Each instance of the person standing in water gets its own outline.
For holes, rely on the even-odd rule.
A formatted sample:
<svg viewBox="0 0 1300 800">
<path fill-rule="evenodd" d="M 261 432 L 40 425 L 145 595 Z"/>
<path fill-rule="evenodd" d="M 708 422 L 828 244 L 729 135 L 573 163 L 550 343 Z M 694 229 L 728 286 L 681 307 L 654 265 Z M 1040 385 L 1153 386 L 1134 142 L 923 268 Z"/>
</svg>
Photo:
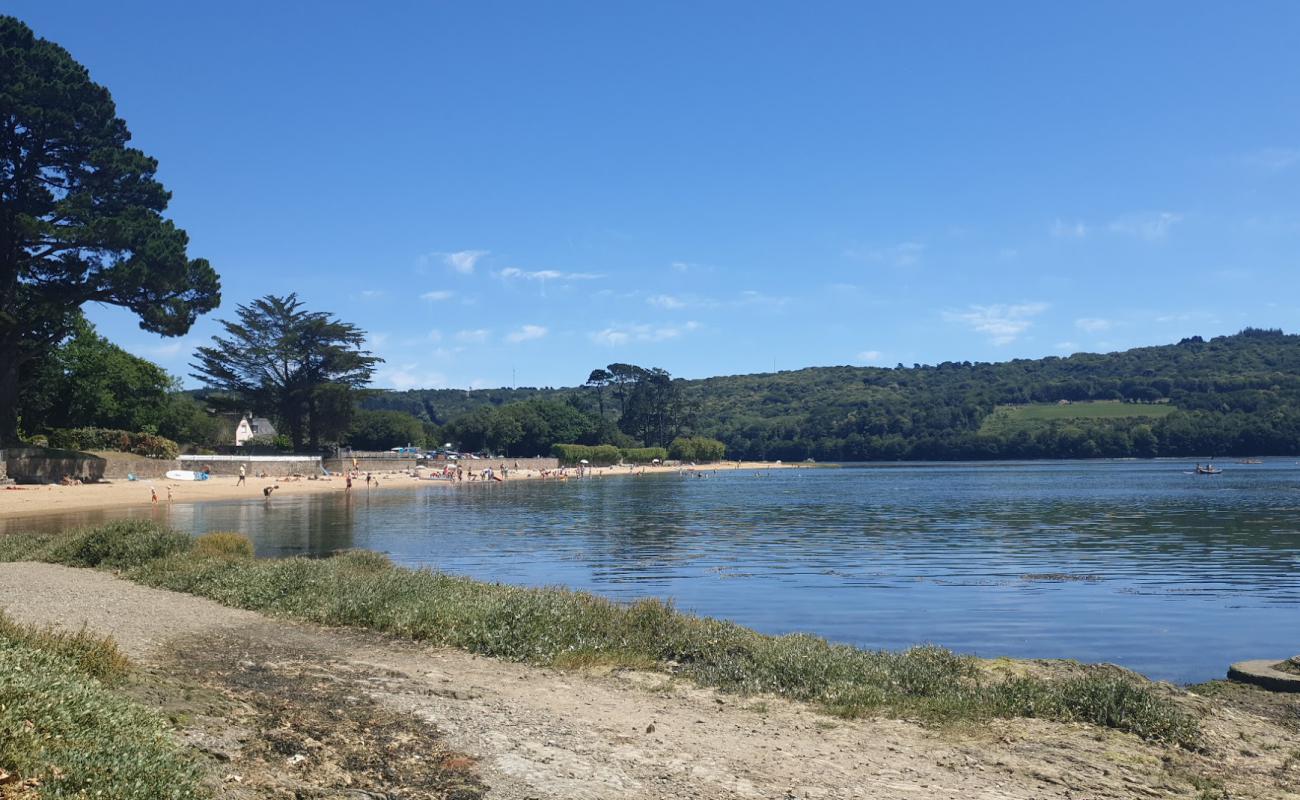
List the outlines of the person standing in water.
<svg viewBox="0 0 1300 800">
<path fill-rule="evenodd" d="M 241 464 L 239 468 L 239 475 L 237 483 L 237 486 L 246 485 L 246 468 L 244 464 Z"/>
</svg>

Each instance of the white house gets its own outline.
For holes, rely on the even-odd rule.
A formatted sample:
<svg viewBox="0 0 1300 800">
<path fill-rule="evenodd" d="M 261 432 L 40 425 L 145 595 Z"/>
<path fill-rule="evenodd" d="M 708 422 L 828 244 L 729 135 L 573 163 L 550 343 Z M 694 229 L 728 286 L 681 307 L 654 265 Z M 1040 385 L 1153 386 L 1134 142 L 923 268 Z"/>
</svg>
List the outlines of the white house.
<svg viewBox="0 0 1300 800">
<path fill-rule="evenodd" d="M 258 436 L 276 436 L 276 430 L 269 420 L 265 418 L 249 418 L 246 414 L 239 422 L 235 432 L 235 446 L 243 446 L 248 439 Z"/>
</svg>

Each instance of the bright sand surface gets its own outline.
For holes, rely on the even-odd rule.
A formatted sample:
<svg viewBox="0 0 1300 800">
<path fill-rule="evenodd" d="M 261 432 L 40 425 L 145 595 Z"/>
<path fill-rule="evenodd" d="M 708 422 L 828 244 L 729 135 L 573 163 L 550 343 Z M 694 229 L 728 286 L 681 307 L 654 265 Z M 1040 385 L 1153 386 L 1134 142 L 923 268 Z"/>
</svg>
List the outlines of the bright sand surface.
<svg viewBox="0 0 1300 800">
<path fill-rule="evenodd" d="M 162 478 L 133 481 L 122 480 L 77 486 L 45 486 L 29 485 L 0 488 L 0 518 L 16 518 L 58 513 L 130 507 L 146 507 L 152 504 L 151 491 L 156 491 L 159 504 L 167 504 L 169 487 L 172 502 L 188 503 L 262 498 L 265 486 L 276 486 L 271 499 L 294 495 L 322 494 L 345 491 L 345 479 L 341 476 L 316 480 L 249 477 L 245 486 L 237 486 L 238 477 L 222 475 L 203 481 L 179 481 Z M 457 483 L 441 480 L 418 479 L 402 472 L 374 473 L 379 485 L 370 491 L 406 491 L 422 489 L 449 490 L 479 483 L 480 479 L 470 480 L 469 471 L 479 472 L 488 466 L 499 467 L 499 461 L 467 462 L 465 480 Z M 647 466 L 643 467 L 599 467 L 588 470 L 588 477 L 603 477 L 658 473 L 673 473 L 683 470 L 705 472 L 738 469 L 790 468 L 798 465 L 757 462 L 724 462 L 696 467 Z M 510 470 L 507 482 L 543 479 L 540 471 Z M 362 477 L 354 479 L 352 491 L 366 491 L 363 472 Z M 576 470 L 569 467 L 567 480 L 576 480 Z M 423 468 L 420 473 L 429 475 L 433 472 Z M 560 480 L 554 474 L 547 480 Z"/>
</svg>

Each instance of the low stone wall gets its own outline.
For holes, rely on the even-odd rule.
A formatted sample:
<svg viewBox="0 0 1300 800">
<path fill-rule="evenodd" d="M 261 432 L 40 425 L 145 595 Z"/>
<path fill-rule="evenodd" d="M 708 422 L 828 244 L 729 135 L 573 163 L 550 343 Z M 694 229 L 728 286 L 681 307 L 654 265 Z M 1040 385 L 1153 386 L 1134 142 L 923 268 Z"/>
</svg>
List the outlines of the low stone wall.
<svg viewBox="0 0 1300 800">
<path fill-rule="evenodd" d="M 8 478 L 23 484 L 44 484 L 57 483 L 66 478 L 72 478 L 87 482 L 96 482 L 104 477 L 105 459 L 89 454 L 66 451 L 48 451 L 42 448 L 11 448 L 4 451 L 4 470 Z"/>
<path fill-rule="evenodd" d="M 108 480 L 127 480 L 129 475 L 133 475 L 138 479 L 162 479 L 167 471 L 179 468 L 176 460 L 134 458 L 127 456 L 118 457 L 106 456 L 102 478 Z"/>
<path fill-rule="evenodd" d="M 369 472 L 373 473 L 384 472 L 408 471 L 417 467 L 417 460 L 414 456 L 400 457 L 365 457 L 357 456 L 355 469 L 361 472 Z M 342 472 L 353 468 L 353 458 L 346 456 L 341 458 L 324 459 L 323 464 L 330 472 Z"/>
<path fill-rule="evenodd" d="M 207 468 L 212 475 L 237 476 L 241 465 L 245 467 L 248 476 L 266 475 L 274 477 L 279 477 L 296 474 L 313 475 L 321 475 L 321 458 L 317 456 L 277 456 L 185 455 L 178 458 L 178 465 L 168 468 L 198 471 Z"/>
</svg>

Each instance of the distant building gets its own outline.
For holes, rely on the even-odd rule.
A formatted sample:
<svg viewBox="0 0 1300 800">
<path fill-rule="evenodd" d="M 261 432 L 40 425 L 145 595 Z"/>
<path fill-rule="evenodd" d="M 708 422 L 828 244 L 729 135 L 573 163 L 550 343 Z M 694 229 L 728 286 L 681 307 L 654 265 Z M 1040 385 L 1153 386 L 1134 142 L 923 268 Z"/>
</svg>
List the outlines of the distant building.
<svg viewBox="0 0 1300 800">
<path fill-rule="evenodd" d="M 243 446 L 248 439 L 260 436 L 275 436 L 277 431 L 268 419 L 255 417 L 250 420 L 249 416 L 245 415 L 238 424 L 235 431 L 235 446 Z"/>
</svg>

